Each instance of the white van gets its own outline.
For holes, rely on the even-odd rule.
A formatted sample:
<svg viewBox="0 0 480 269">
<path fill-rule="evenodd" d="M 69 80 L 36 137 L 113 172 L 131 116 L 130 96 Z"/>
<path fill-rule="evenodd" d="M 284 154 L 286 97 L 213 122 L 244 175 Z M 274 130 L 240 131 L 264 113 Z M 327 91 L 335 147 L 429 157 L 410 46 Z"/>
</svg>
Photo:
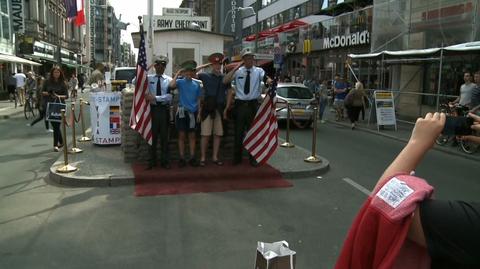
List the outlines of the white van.
<svg viewBox="0 0 480 269">
<path fill-rule="evenodd" d="M 129 82 L 127 83 L 132 83 L 132 79 L 135 78 L 136 74 L 136 67 L 116 67 L 112 75 L 112 80 L 125 80 Z"/>
</svg>

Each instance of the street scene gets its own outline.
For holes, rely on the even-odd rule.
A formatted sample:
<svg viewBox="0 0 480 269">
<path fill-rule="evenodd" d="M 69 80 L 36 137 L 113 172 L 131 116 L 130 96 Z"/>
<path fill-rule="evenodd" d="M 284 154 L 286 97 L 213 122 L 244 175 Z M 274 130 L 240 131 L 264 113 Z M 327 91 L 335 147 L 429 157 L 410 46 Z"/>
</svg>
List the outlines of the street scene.
<svg viewBox="0 0 480 269">
<path fill-rule="evenodd" d="M 13 1 L 0 1 L 0 194 L 0 268 L 290 268 L 479 268 L 480 186 L 480 2 L 474 1 L 303 0 L 299 1 L 274 0 L 216 1 L 211 0 L 139 1 L 134 6 L 128 1 L 94 0 L 47 0 Z"/>
</svg>

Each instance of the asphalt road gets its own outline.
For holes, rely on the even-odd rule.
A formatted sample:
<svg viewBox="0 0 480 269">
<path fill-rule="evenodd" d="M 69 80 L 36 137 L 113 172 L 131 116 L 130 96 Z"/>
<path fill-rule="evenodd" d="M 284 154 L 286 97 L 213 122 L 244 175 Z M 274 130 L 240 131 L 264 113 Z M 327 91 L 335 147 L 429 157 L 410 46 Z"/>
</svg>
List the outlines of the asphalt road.
<svg viewBox="0 0 480 269">
<path fill-rule="evenodd" d="M 42 123 L 28 128 L 24 119 L 18 116 L 0 122 L 0 262 L 0 268 L 253 268 L 257 240 L 268 242 L 286 240 L 297 253 L 297 268 L 332 268 L 352 220 L 361 204 L 385 168 L 404 145 L 400 142 L 328 124 L 320 126 L 318 137 L 318 153 L 330 160 L 331 170 L 323 176 L 294 180 L 293 188 L 136 198 L 133 194 L 133 187 L 99 188 L 64 188 L 46 183 L 47 170 L 58 157 L 52 150 L 52 134 L 45 133 Z M 440 152 L 430 152 L 416 173 L 427 179 L 436 189 L 436 197 L 448 199 L 477 199 L 480 188 L 478 177 L 480 171 L 478 163 Z M 311 134 L 310 130 L 293 130 L 292 141 L 299 146 L 310 148 Z"/>
</svg>

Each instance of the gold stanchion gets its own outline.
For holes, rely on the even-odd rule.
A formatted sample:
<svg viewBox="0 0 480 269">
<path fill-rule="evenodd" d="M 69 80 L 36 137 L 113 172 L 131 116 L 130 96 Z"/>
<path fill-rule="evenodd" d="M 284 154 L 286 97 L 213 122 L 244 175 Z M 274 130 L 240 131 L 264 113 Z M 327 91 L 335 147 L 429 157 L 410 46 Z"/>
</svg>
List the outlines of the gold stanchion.
<svg viewBox="0 0 480 269">
<path fill-rule="evenodd" d="M 64 165 L 62 166 L 57 168 L 56 171 L 60 173 L 66 173 L 73 172 L 77 170 L 77 168 L 73 166 L 68 164 L 67 142 L 66 135 L 66 126 L 65 113 L 65 109 L 62 109 L 61 112 L 62 122 L 63 142 L 64 148 L 63 146 L 64 156 Z"/>
<path fill-rule="evenodd" d="M 286 141 L 283 143 L 279 145 L 282 147 L 290 148 L 294 147 L 294 144 L 290 142 L 290 126 L 291 116 L 290 118 L 291 112 L 290 105 L 288 101 L 287 102 L 287 122 L 286 137 Z"/>
<path fill-rule="evenodd" d="M 81 121 L 82 133 L 82 137 L 78 139 L 78 142 L 84 142 L 91 141 L 91 138 L 87 137 L 86 134 L 84 118 L 83 110 L 84 112 L 84 106 L 86 103 L 86 101 L 85 103 L 81 97 L 80 99 L 80 113 Z"/>
<path fill-rule="evenodd" d="M 69 153 L 74 154 L 83 152 L 83 150 L 79 148 L 77 148 L 76 141 L 76 131 L 75 127 L 76 123 L 75 116 L 75 103 L 71 103 L 71 115 L 72 119 L 73 119 L 71 124 L 72 132 L 72 147 L 69 151 Z"/>
<path fill-rule="evenodd" d="M 304 159 L 305 162 L 314 163 L 318 163 L 322 161 L 320 160 L 316 154 L 316 142 L 317 124 L 317 119 L 318 109 L 316 105 L 314 108 L 313 131 L 312 148 L 312 155 Z"/>
</svg>

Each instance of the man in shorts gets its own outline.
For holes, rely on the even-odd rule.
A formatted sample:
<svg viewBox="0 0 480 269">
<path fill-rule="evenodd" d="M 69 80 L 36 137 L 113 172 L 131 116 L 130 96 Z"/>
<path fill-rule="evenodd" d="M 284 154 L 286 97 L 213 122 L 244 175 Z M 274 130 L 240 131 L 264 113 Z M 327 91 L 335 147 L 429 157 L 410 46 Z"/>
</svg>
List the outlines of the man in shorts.
<svg viewBox="0 0 480 269">
<path fill-rule="evenodd" d="M 211 65 L 211 72 L 203 72 L 197 73 L 197 77 L 202 81 L 204 90 L 203 104 L 200 108 L 201 124 L 201 151 L 200 166 L 205 166 L 207 148 L 211 136 L 214 135 L 213 142 L 212 162 L 220 166 L 224 164 L 219 158 L 218 154 L 222 136 L 224 135 L 222 116 L 226 102 L 226 95 L 230 87 L 230 83 L 226 84 L 223 83 L 224 74 L 221 71 L 221 65 L 224 58 L 224 55 L 220 53 L 213 53 L 208 57 L 209 63 L 198 67 L 197 70 L 200 70 Z"/>
<path fill-rule="evenodd" d="M 196 125 L 200 118 L 198 112 L 200 105 L 201 89 L 199 81 L 193 79 L 197 65 L 196 61 L 190 60 L 181 64 L 181 68 L 169 84 L 170 89 L 178 88 L 179 96 L 179 100 L 177 112 L 175 117 L 175 121 L 178 132 L 178 142 L 180 159 L 179 163 L 179 167 L 184 167 L 187 163 L 185 157 L 185 140 L 188 133 L 190 156 L 189 164 L 192 166 L 198 166 L 198 162 L 195 157 L 196 138 L 195 135 Z M 178 78 L 183 72 L 183 78 Z"/>
<path fill-rule="evenodd" d="M 336 121 L 339 121 L 344 119 L 344 101 L 347 94 L 347 84 L 344 82 L 342 76 L 341 78 L 339 74 L 335 74 L 335 82 L 333 86 L 335 95 L 334 103 L 334 107 L 336 111 Z"/>
</svg>

